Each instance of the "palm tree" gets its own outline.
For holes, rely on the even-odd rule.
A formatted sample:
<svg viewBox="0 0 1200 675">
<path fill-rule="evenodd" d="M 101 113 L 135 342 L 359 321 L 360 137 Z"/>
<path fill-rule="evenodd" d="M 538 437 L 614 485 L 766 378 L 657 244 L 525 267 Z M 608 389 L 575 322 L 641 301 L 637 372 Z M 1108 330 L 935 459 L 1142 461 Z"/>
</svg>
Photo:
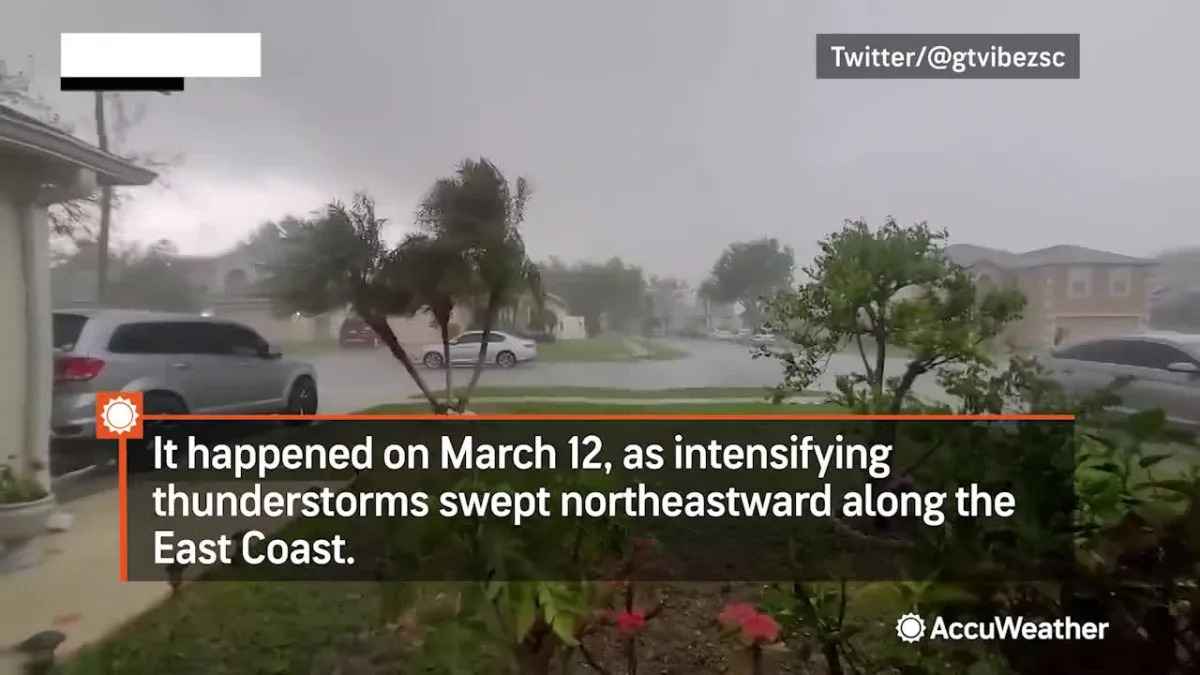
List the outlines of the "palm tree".
<svg viewBox="0 0 1200 675">
<path fill-rule="evenodd" d="M 460 412 L 464 410 L 480 378 L 487 359 L 488 339 L 501 309 L 516 302 L 525 291 L 530 291 L 539 310 L 543 308 L 544 295 L 538 268 L 528 257 L 520 230 L 531 188 L 525 178 L 518 178 L 512 186 L 499 169 L 487 159 L 468 159 L 459 165 L 454 176 L 438 180 L 425 196 L 418 211 L 417 222 L 423 233 L 439 241 L 450 250 L 458 251 L 470 272 L 470 284 L 461 298 L 474 309 L 474 321 L 482 313 L 480 328 L 483 334 L 478 355 L 469 384 L 455 407 Z"/>
<path fill-rule="evenodd" d="M 349 307 L 371 327 L 417 385 L 437 414 L 448 408 L 439 402 L 426 384 L 386 319 L 393 315 L 411 316 L 422 309 L 425 300 L 419 293 L 423 288 L 413 283 L 414 274 L 404 273 L 414 254 L 413 248 L 390 248 L 381 236 L 387 220 L 376 215 L 374 199 L 359 192 L 349 206 L 333 201 L 310 220 L 293 223 L 281 233 L 280 254 L 264 268 L 267 276 L 264 288 L 278 308 L 313 316 Z"/>
<path fill-rule="evenodd" d="M 471 271 L 462 250 L 449 240 L 421 233 L 408 235 L 397 248 L 385 268 L 385 274 L 391 286 L 405 288 L 414 294 L 421 308 L 431 314 L 439 329 L 442 346 L 442 360 L 445 378 L 445 408 L 449 409 L 453 403 L 453 390 L 449 331 L 455 307 L 459 300 L 472 292 Z"/>
</svg>

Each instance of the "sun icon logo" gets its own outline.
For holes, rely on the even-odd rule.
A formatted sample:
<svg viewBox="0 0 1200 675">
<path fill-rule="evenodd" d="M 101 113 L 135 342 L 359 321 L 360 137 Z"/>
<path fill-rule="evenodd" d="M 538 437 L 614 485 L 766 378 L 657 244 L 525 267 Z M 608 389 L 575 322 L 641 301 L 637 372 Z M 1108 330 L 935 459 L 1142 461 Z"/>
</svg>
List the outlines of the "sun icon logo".
<svg viewBox="0 0 1200 675">
<path fill-rule="evenodd" d="M 139 416 L 136 406 L 133 401 L 121 396 L 117 396 L 104 404 L 101 415 L 101 420 L 105 427 L 113 434 L 122 435 L 128 433 L 136 427 Z"/>
<path fill-rule="evenodd" d="M 919 642 L 922 638 L 926 630 L 926 625 L 922 618 L 918 615 L 914 613 L 906 613 L 899 618 L 896 623 L 896 631 L 898 636 L 902 641 L 910 644 Z"/>
</svg>

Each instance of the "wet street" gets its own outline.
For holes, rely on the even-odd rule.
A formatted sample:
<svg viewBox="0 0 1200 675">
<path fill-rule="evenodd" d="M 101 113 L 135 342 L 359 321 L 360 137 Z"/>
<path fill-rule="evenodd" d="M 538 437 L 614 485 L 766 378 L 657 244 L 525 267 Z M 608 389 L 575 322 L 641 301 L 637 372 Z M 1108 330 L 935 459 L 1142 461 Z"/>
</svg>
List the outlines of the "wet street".
<svg viewBox="0 0 1200 675">
<path fill-rule="evenodd" d="M 672 361 L 531 363 L 511 370 L 488 369 L 481 378 L 480 386 L 553 386 L 558 385 L 645 389 L 692 387 L 770 387 L 778 384 L 783 374 L 778 360 L 752 358 L 748 347 L 740 344 L 710 340 L 662 340 L 671 346 L 689 352 L 691 357 Z M 418 390 L 401 366 L 386 350 L 370 351 L 349 350 L 322 355 L 313 361 L 317 369 L 322 412 L 339 413 L 407 399 Z M 862 369 L 858 355 L 844 353 L 833 356 L 826 373 L 811 389 L 833 390 L 836 376 Z M 420 369 L 428 383 L 435 388 L 442 387 L 442 372 Z M 938 389 L 931 377 L 918 382 L 917 392 L 935 396 Z M 906 362 L 901 359 L 891 359 L 888 371 L 897 375 Z M 466 383 L 471 370 L 464 368 L 454 372 L 456 383 Z"/>
</svg>

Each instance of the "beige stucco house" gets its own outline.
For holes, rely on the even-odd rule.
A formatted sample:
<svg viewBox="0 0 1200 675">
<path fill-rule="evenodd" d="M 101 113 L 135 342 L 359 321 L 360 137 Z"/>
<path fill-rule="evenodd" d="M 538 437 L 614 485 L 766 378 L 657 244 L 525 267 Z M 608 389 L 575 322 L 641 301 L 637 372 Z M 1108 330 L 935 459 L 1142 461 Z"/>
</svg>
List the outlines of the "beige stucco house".
<svg viewBox="0 0 1200 675">
<path fill-rule="evenodd" d="M 1011 327 L 1007 337 L 1016 347 L 1035 348 L 1102 335 L 1140 331 L 1148 327 L 1150 307 L 1150 276 L 1156 261 L 1070 245 L 1062 245 L 1021 253 L 1017 253 L 967 244 L 957 244 L 947 247 L 946 253 L 950 260 L 971 270 L 982 289 L 997 286 L 1014 286 L 1023 292 L 1028 302 L 1022 319 Z"/>
<path fill-rule="evenodd" d="M 554 294 L 543 292 L 541 306 L 548 314 L 547 318 L 553 320 L 553 325 L 542 327 L 552 333 L 561 341 L 587 338 L 584 317 L 571 315 L 566 300 Z M 519 331 L 537 323 L 537 306 L 531 293 L 525 292 L 514 307 L 502 311 L 499 317 L 502 325 L 510 325 Z"/>
<path fill-rule="evenodd" d="M 46 209 L 53 204 L 90 196 L 102 185 L 122 186 L 150 184 L 155 174 L 87 144 L 59 130 L 0 105 L 0 317 L 0 351 L 4 356 L 3 376 L 0 380 L 0 462 L 7 462 L 10 453 L 17 457 L 17 471 L 36 477 L 49 487 L 49 444 L 52 362 L 49 232 Z"/>
</svg>

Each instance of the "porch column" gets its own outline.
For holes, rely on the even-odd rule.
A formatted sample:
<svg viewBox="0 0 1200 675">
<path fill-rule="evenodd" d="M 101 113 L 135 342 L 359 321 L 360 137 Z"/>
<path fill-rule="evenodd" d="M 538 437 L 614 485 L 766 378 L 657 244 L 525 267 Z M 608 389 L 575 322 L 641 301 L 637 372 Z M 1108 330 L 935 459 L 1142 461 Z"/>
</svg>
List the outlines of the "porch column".
<svg viewBox="0 0 1200 675">
<path fill-rule="evenodd" d="M 9 165 L 0 169 L 0 317 L 0 351 L 6 364 L 0 382 L 0 462 L 13 462 L 20 475 L 35 477 L 49 490 L 49 438 L 52 361 L 49 280 L 48 228 L 45 209 L 37 205 L 38 182 L 29 179 L 38 172 L 25 167 Z"/>
</svg>

